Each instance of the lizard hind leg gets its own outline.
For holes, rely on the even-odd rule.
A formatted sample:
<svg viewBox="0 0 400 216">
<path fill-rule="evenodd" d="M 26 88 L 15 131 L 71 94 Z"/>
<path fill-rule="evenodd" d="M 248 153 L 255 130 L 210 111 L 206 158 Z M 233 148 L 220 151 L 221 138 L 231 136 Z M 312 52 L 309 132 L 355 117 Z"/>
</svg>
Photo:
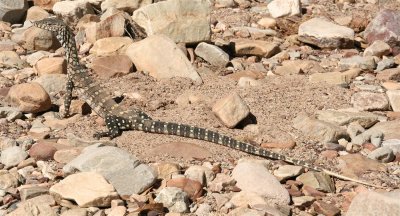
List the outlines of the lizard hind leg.
<svg viewBox="0 0 400 216">
<path fill-rule="evenodd" d="M 116 137 L 121 135 L 121 130 L 119 126 L 120 124 L 121 118 L 118 117 L 113 115 L 109 115 L 105 117 L 105 122 L 107 127 L 107 131 L 102 132 L 98 132 L 93 135 L 94 138 L 99 139 L 102 137 L 109 137 L 112 139 Z"/>
</svg>

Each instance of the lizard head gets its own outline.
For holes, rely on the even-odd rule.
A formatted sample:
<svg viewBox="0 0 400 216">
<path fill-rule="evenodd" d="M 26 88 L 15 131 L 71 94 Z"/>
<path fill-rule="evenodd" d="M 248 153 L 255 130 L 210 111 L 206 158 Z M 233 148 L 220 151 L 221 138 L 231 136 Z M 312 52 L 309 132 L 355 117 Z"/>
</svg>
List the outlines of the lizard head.
<svg viewBox="0 0 400 216">
<path fill-rule="evenodd" d="M 61 20 L 54 18 L 46 18 L 41 20 L 33 22 L 33 25 L 36 27 L 50 31 L 55 33 L 64 31 L 64 30 L 69 27 Z"/>
</svg>

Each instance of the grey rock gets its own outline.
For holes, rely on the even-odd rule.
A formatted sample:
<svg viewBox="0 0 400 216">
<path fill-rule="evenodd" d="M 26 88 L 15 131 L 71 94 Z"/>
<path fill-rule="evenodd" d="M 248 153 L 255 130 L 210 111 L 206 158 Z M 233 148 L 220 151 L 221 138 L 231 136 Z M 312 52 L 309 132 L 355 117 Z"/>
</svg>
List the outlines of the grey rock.
<svg viewBox="0 0 400 216">
<path fill-rule="evenodd" d="M 35 197 L 42 195 L 47 194 L 49 193 L 49 189 L 45 187 L 35 186 L 32 187 L 22 188 L 18 191 L 20 191 L 20 196 L 22 201 L 24 201 L 32 198 Z"/>
<path fill-rule="evenodd" d="M 364 70 L 369 70 L 371 71 L 375 69 L 376 65 L 374 58 L 371 56 L 361 57 L 363 56 L 360 56 L 356 55 L 348 58 L 344 58 L 339 61 L 338 66 L 341 68 L 339 69 L 345 70 L 353 68 L 358 68 Z"/>
<path fill-rule="evenodd" d="M 92 7 L 88 1 L 84 1 L 80 0 L 81 1 L 64 1 L 56 2 L 53 7 L 52 9 L 55 14 L 63 17 L 63 19 L 67 21 L 69 23 L 75 23 L 79 20 L 78 19 L 82 17 L 86 14 L 93 14 L 94 12 Z"/>
<path fill-rule="evenodd" d="M 395 62 L 393 58 L 386 58 L 384 59 L 383 59 L 377 63 L 377 67 L 375 71 L 377 71 L 378 72 L 383 70 L 389 68 L 393 67 L 395 64 Z"/>
<path fill-rule="evenodd" d="M 26 0 L 4 0 L 0 1 L 0 20 L 6 22 L 14 23 L 18 23 L 21 22 L 28 8 L 28 1 Z"/>
<path fill-rule="evenodd" d="M 328 122 L 334 123 L 340 125 L 340 126 L 349 124 L 353 122 L 357 122 L 364 128 L 368 128 L 378 122 L 378 115 L 368 112 L 354 112 L 335 110 L 320 110 L 316 112 L 317 119 Z"/>
<path fill-rule="evenodd" d="M 66 74 L 45 74 L 32 81 L 38 83 L 45 89 L 48 94 L 54 93 L 58 93 L 61 91 L 65 91 L 67 79 L 68 79 Z"/>
<path fill-rule="evenodd" d="M 17 119 L 19 119 L 23 116 L 22 112 L 20 112 L 17 108 L 11 107 L 0 107 L 0 118 L 5 118 L 9 121 L 13 121 Z"/>
<path fill-rule="evenodd" d="M 393 151 L 391 148 L 387 147 L 381 147 L 374 150 L 370 153 L 369 152 L 368 158 L 380 161 L 385 163 L 392 162 L 395 158 L 395 154 L 394 156 Z"/>
<path fill-rule="evenodd" d="M 198 216 L 207 216 L 211 214 L 212 209 L 210 205 L 206 203 L 202 203 L 202 205 L 201 203 L 195 212 L 195 215 Z"/>
<path fill-rule="evenodd" d="M 197 55 L 202 58 L 206 61 L 210 63 L 212 65 L 219 67 L 225 67 L 229 61 L 229 55 L 224 51 L 220 48 L 214 45 L 203 42 L 199 43 L 201 44 L 198 44 L 195 50 L 196 55 Z"/>
<path fill-rule="evenodd" d="M 166 187 L 161 190 L 157 196 L 154 201 L 158 203 L 162 203 L 165 207 L 167 207 L 170 212 L 174 212 L 181 213 L 188 212 L 189 200 L 187 194 L 182 189 L 173 187 Z"/>
<path fill-rule="evenodd" d="M 386 96 L 386 94 L 382 93 L 376 93 L 370 92 L 363 91 L 353 94 L 353 95 L 351 99 L 351 102 L 356 109 L 366 111 L 382 110 L 383 111 L 388 110 L 389 106 L 389 102 Z"/>
<path fill-rule="evenodd" d="M 303 173 L 304 172 L 304 168 L 300 166 L 286 165 L 282 165 L 284 166 L 280 166 L 277 170 L 274 171 L 274 175 L 280 179 L 282 181 L 290 178 L 293 177 L 297 176 Z"/>
<path fill-rule="evenodd" d="M 400 190 L 394 190 L 396 191 L 380 193 L 372 191 L 367 191 L 360 193 L 353 199 L 347 212 L 345 216 L 360 216 L 358 215 L 369 216 L 383 215 L 388 216 L 395 216 L 400 215 Z"/>
<path fill-rule="evenodd" d="M 388 148 L 392 149 L 393 153 L 396 154 L 400 152 L 400 139 L 388 139 L 390 140 L 386 140 L 382 142 L 382 146 L 384 147 L 388 147 Z"/>
<path fill-rule="evenodd" d="M 27 158 L 28 154 L 21 148 L 17 146 L 16 146 L 5 149 L 1 153 L 0 160 L 2 164 L 3 164 L 7 167 L 10 167 L 18 165 L 21 162 L 26 158 Z"/>
<path fill-rule="evenodd" d="M 302 182 L 304 186 L 305 185 L 309 186 L 318 190 L 331 193 L 335 192 L 335 185 L 330 177 L 330 176 L 320 172 L 308 172 L 303 174 L 296 178 L 296 180 Z"/>
</svg>

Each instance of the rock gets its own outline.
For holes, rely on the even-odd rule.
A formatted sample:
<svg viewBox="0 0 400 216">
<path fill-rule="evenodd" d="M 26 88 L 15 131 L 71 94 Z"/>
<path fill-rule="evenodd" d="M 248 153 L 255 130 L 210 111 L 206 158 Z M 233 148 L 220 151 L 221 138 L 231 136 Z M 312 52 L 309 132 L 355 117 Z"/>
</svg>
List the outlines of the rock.
<svg viewBox="0 0 400 216">
<path fill-rule="evenodd" d="M 49 17 L 49 13 L 40 7 L 38 6 L 33 6 L 28 9 L 26 17 L 26 20 L 35 21 L 41 20 L 45 18 Z"/>
<path fill-rule="evenodd" d="M 66 74 L 45 74 L 32 81 L 39 84 L 45 89 L 45 91 L 50 95 L 57 94 L 61 92 L 66 90 L 67 76 Z"/>
<path fill-rule="evenodd" d="M 284 166 L 280 166 L 277 170 L 274 171 L 274 175 L 279 178 L 282 182 L 283 181 L 290 178 L 298 176 L 304 172 L 304 168 L 300 166 L 286 165 L 282 165 Z"/>
<path fill-rule="evenodd" d="M 201 204 L 200 204 L 198 208 L 195 212 L 196 216 L 207 216 L 211 214 L 212 208 L 209 204 L 203 203 Z"/>
<path fill-rule="evenodd" d="M 205 186 L 215 178 L 215 173 L 210 169 L 206 167 L 197 165 L 193 165 L 195 166 L 191 166 L 185 171 L 184 175 L 188 178 L 194 180 L 195 180 L 201 183 Z"/>
<path fill-rule="evenodd" d="M 247 35 L 250 34 L 250 38 L 251 37 L 254 39 L 259 39 L 264 38 L 268 36 L 276 36 L 277 34 L 278 33 L 274 30 L 270 29 L 261 29 L 253 27 L 242 26 L 240 27 L 233 27 L 232 30 L 233 30 L 235 35 L 246 35 L 241 37 L 248 37 Z"/>
<path fill-rule="evenodd" d="M 19 190 L 20 192 L 21 201 L 25 201 L 34 197 L 36 197 L 41 195 L 48 194 L 49 193 L 49 189 L 45 187 L 35 186 L 31 186 L 33 187 L 22 188 Z"/>
<path fill-rule="evenodd" d="M 17 108 L 9 107 L 0 107 L 0 118 L 5 118 L 9 121 L 14 121 L 16 119 L 20 119 L 23 115 Z"/>
<path fill-rule="evenodd" d="M 310 74 L 319 73 L 325 71 L 319 64 L 314 61 L 304 60 L 287 60 L 282 62 L 282 66 L 277 66 L 276 69 L 274 73 L 278 75 L 286 75 L 305 74 Z"/>
<path fill-rule="evenodd" d="M 289 194 L 285 188 L 281 186 L 279 182 L 273 175 L 269 173 L 268 169 L 259 163 L 253 162 L 241 162 L 234 168 L 232 172 L 232 176 L 237 182 L 236 186 L 240 188 L 243 192 L 253 192 L 265 198 L 269 201 L 273 203 L 281 204 L 285 205 L 289 203 L 290 199 Z"/>
<path fill-rule="evenodd" d="M 304 173 L 298 177 L 297 176 L 296 180 L 302 182 L 304 186 L 305 185 L 309 186 L 317 190 L 325 192 L 331 193 L 335 192 L 335 186 L 329 175 L 319 172 L 315 172 L 309 171 L 311 172 Z"/>
<path fill-rule="evenodd" d="M 29 149 L 29 155 L 36 160 L 41 160 L 43 161 L 52 160 L 57 149 L 55 146 L 50 143 L 46 142 L 39 142 L 35 144 Z"/>
<path fill-rule="evenodd" d="M 261 72 L 257 71 L 253 71 L 245 70 L 246 71 L 241 71 L 237 72 L 227 75 L 227 77 L 236 81 L 243 77 L 247 77 L 252 78 L 256 80 L 261 79 L 262 79 L 266 76 Z"/>
<path fill-rule="evenodd" d="M 201 78 L 185 55 L 172 40 L 165 36 L 161 35 L 154 35 L 146 38 L 146 39 L 133 43 L 127 48 L 126 53 L 139 71 L 146 71 L 152 76 L 158 79 L 166 79 L 174 77 L 183 77 L 191 79 L 197 84 L 201 84 L 202 80 Z"/>
<path fill-rule="evenodd" d="M 120 76 L 125 75 L 131 72 L 133 67 L 132 61 L 125 55 L 114 55 L 116 56 L 98 57 L 94 59 L 93 58 L 91 69 L 98 75 L 102 78 L 108 78 Z"/>
<path fill-rule="evenodd" d="M 55 158 L 53 159 L 59 163 L 67 164 L 68 163 L 74 159 L 81 154 L 82 151 L 81 148 L 72 148 L 68 149 L 61 149 L 56 151 L 53 157 Z"/>
<path fill-rule="evenodd" d="M 353 95 L 351 99 L 351 102 L 356 109 L 364 111 L 371 111 L 380 110 L 384 111 L 388 109 L 389 107 L 389 102 L 385 94 L 381 93 L 376 93 L 370 92 L 363 91 L 353 94 Z"/>
<path fill-rule="evenodd" d="M 341 170 L 345 176 L 354 177 L 358 178 L 362 175 L 367 172 L 376 171 L 384 171 L 386 170 L 385 166 L 381 163 L 377 161 L 367 158 L 359 154 L 349 154 L 347 155 L 341 156 L 338 158 L 339 162 L 339 165 Z"/>
<path fill-rule="evenodd" d="M 24 84 L 19 84 L 12 86 L 7 95 L 7 99 L 13 105 L 18 107 L 20 111 L 24 112 L 35 113 L 42 112 L 50 109 L 51 105 L 51 101 L 49 96 L 42 86 L 37 83 L 22 83 Z"/>
<path fill-rule="evenodd" d="M 329 48 L 333 49 L 340 48 L 348 48 L 353 46 L 354 35 L 354 31 L 350 28 L 343 26 L 341 26 L 321 18 L 313 18 L 304 22 L 299 26 L 298 35 L 298 40 L 303 42 L 317 46 L 321 48 Z"/>
<path fill-rule="evenodd" d="M 82 0 L 78 0 L 76 1 L 64 1 L 56 2 L 53 7 L 52 9 L 54 13 L 55 14 L 61 16 L 68 23 L 77 23 L 80 18 L 87 14 L 94 14 L 93 8 L 92 7 L 88 1 Z"/>
<path fill-rule="evenodd" d="M 80 207 L 109 207 L 112 199 L 117 199 L 118 195 L 115 191 L 113 186 L 106 181 L 100 174 L 93 172 L 84 172 L 80 173 L 74 174 L 68 176 L 64 179 L 54 185 L 50 189 L 50 194 L 54 196 L 57 199 L 63 199 L 72 200 L 76 202 Z"/>
<path fill-rule="evenodd" d="M 378 120 L 379 116 L 375 114 L 368 112 L 353 112 L 349 111 L 331 110 L 317 110 L 316 115 L 317 119 L 322 120 L 320 121 L 330 122 L 341 126 L 350 124 L 351 123 L 356 122 L 364 128 L 368 128 L 378 122 Z"/>
<path fill-rule="evenodd" d="M 234 43 L 235 52 L 235 56 L 253 55 L 268 58 L 276 54 L 280 51 L 280 49 L 278 45 L 267 41 L 259 40 L 239 39 L 235 39 L 231 41 Z"/>
<path fill-rule="evenodd" d="M 391 149 L 392 149 L 393 153 L 395 154 L 400 153 L 400 139 L 389 139 L 384 141 L 383 140 L 382 145 L 383 147 L 387 147 Z"/>
<path fill-rule="evenodd" d="M 62 57 L 55 57 L 51 58 L 43 58 L 38 61 L 34 67 L 38 75 L 41 76 L 45 74 L 66 74 L 67 72 L 67 64 L 66 60 Z"/>
<path fill-rule="evenodd" d="M 93 146 L 86 147 L 81 154 L 63 167 L 64 173 L 71 173 L 75 170 L 79 170 L 85 172 L 95 171 L 103 175 L 116 189 L 119 195 L 124 196 L 128 196 L 134 193 L 138 194 L 142 192 L 152 185 L 155 181 L 157 176 L 151 168 L 144 164 L 139 164 L 139 162 L 136 158 L 125 151 L 116 147 L 108 146 L 99 147 L 96 145 L 91 145 Z"/>
<path fill-rule="evenodd" d="M 110 212 L 109 212 L 108 216 L 125 216 L 126 214 L 127 208 L 124 206 L 114 206 L 116 207 L 112 207 Z"/>
<path fill-rule="evenodd" d="M 61 1 L 59 0 L 33 0 L 35 6 L 38 6 L 48 11 L 52 10 L 53 7 L 55 3 Z"/>
<path fill-rule="evenodd" d="M 392 120 L 394 121 L 379 122 L 365 132 L 368 134 L 373 134 L 379 132 L 383 133 L 384 135 L 384 140 L 393 139 L 400 139 L 400 120 Z"/>
<path fill-rule="evenodd" d="M 148 5 L 152 3 L 152 0 L 106 0 L 101 3 L 101 9 L 103 12 L 109 9 L 114 8 L 119 9 L 117 10 L 125 11 L 131 14 L 133 12 L 141 7 Z"/>
<path fill-rule="evenodd" d="M 389 81 L 391 80 L 396 81 L 400 81 L 400 68 L 392 68 L 390 69 L 386 69 L 377 73 L 376 78 L 377 79 L 381 81 Z"/>
<path fill-rule="evenodd" d="M 308 207 L 309 206 L 316 200 L 314 197 L 310 196 L 301 196 L 299 197 L 292 197 L 293 205 L 296 206 Z"/>
<path fill-rule="evenodd" d="M 400 90 L 388 90 L 386 93 L 386 94 L 388 98 L 393 111 L 398 112 L 400 111 Z"/>
<path fill-rule="evenodd" d="M 386 69 L 394 67 L 395 64 L 394 59 L 390 58 L 385 58 L 383 59 L 377 63 L 377 66 L 375 71 L 378 72 L 383 70 Z"/>
<path fill-rule="evenodd" d="M 32 216 L 30 215 L 45 216 L 57 216 L 56 210 L 51 207 L 56 203 L 50 203 L 37 200 L 37 201 L 33 198 L 19 204 L 17 208 L 13 211 L 10 213 L 6 215 L 9 216 L 16 216 L 27 215 Z M 44 196 L 48 196 L 52 197 L 49 195 L 42 195 Z M 37 197 L 35 198 L 41 198 L 39 197 L 41 196 Z"/>
<path fill-rule="evenodd" d="M 187 178 L 182 178 L 178 177 L 172 179 L 167 182 L 166 186 L 169 187 L 179 188 L 183 190 L 190 199 L 194 201 L 201 197 L 203 193 L 202 185 L 201 182 Z"/>
<path fill-rule="evenodd" d="M 60 216 L 86 216 L 88 215 L 88 211 L 84 208 L 73 208 L 63 212 Z"/>
<path fill-rule="evenodd" d="M 371 56 L 366 56 L 364 57 L 356 55 L 348 58 L 343 58 L 339 61 L 338 66 L 343 70 L 347 70 L 352 68 L 356 68 L 364 70 L 368 70 L 372 71 L 375 69 L 376 65 L 374 58 Z"/>
<path fill-rule="evenodd" d="M 132 19 L 139 25 L 144 28 L 148 36 L 158 35 L 162 34 L 165 35 L 177 43 L 197 43 L 203 41 L 209 41 L 211 36 L 210 25 L 211 5 L 208 0 L 169 0 L 155 3 L 139 8 L 133 12 Z"/>
<path fill-rule="evenodd" d="M 368 43 L 372 43 L 377 40 L 380 40 L 389 44 L 389 45 L 393 50 L 394 54 L 398 54 L 399 46 L 399 42 L 400 30 L 396 26 L 400 21 L 400 15 L 397 10 L 388 9 L 384 9 L 377 14 L 374 19 L 370 21 L 363 34 Z"/>
<path fill-rule="evenodd" d="M 188 212 L 189 200 L 186 193 L 181 190 L 181 189 L 173 187 L 167 187 L 162 189 L 154 200 L 154 201 L 158 203 L 162 203 L 164 207 L 169 208 L 167 209 L 171 212 L 176 212 L 181 213 Z"/>
<path fill-rule="evenodd" d="M 219 8 L 231 8 L 235 6 L 235 4 L 234 0 L 216 0 L 214 6 L 214 7 Z"/>
<path fill-rule="evenodd" d="M 374 191 L 365 191 L 360 193 L 354 197 L 346 214 L 348 216 L 354 216 L 363 215 L 367 216 L 380 215 L 396 215 L 400 214 L 400 204 L 398 201 L 400 198 L 400 190 L 394 190 L 396 191 L 379 193 Z M 379 205 L 375 204 L 379 203 Z"/>
<path fill-rule="evenodd" d="M 6 22 L 13 23 L 11 24 L 19 23 L 21 22 L 25 15 L 25 13 L 28 8 L 28 1 L 26 0 L 2 0 L 0 3 L 0 20 Z"/>
<path fill-rule="evenodd" d="M 262 18 L 257 21 L 257 24 L 264 27 L 265 28 L 275 28 L 277 24 L 276 20 L 272 18 L 266 17 Z"/>
<path fill-rule="evenodd" d="M 90 50 L 89 53 L 94 55 L 98 57 L 105 56 L 120 55 L 124 55 L 128 45 L 132 44 L 133 40 L 131 38 L 127 37 L 110 37 L 106 38 L 103 38 L 96 41 L 93 46 Z"/>
<path fill-rule="evenodd" d="M 359 69 L 351 69 L 344 72 L 333 72 L 319 73 L 315 73 L 310 75 L 309 80 L 312 82 L 325 82 L 329 84 L 338 85 L 346 85 L 350 84 L 352 80 L 360 74 L 361 70 Z"/>
<path fill-rule="evenodd" d="M 285 16 L 293 16 L 301 14 L 301 5 L 300 0 L 274 0 L 267 5 L 269 13 L 270 13 L 273 18 L 277 18 Z"/>
<path fill-rule="evenodd" d="M 363 55 L 366 56 L 374 56 L 381 57 L 390 54 L 391 50 L 389 45 L 383 41 L 379 40 L 375 40 L 370 46 L 365 49 Z"/>
<path fill-rule="evenodd" d="M 40 60 L 44 58 L 48 58 L 49 57 L 51 53 L 46 51 L 38 51 L 36 52 L 35 52 L 31 54 L 27 55 L 26 59 L 26 62 L 30 63 L 28 64 L 32 66 L 36 65 L 36 63 Z"/>
<path fill-rule="evenodd" d="M 27 158 L 28 154 L 21 148 L 17 146 L 13 146 L 15 147 L 10 147 L 6 149 L 4 149 L 1 153 L 0 159 L 1 163 L 8 167 L 16 166 L 17 165 L 25 159 Z"/>
<path fill-rule="evenodd" d="M 312 206 L 317 213 L 328 216 L 339 216 L 341 211 L 340 209 L 331 204 L 329 204 L 325 202 L 319 200 L 315 202 L 314 202 Z"/>
<path fill-rule="evenodd" d="M 368 158 L 379 161 L 385 163 L 392 162 L 395 158 L 395 156 L 392 149 L 388 147 L 381 147 L 374 150 L 368 154 Z"/>
<path fill-rule="evenodd" d="M 18 186 L 19 181 L 17 177 L 18 173 L 17 175 L 10 173 L 8 171 L 4 171 L 0 173 L 0 189 L 2 190 L 6 190 L 12 188 L 14 188 Z"/>
<path fill-rule="evenodd" d="M 21 41 L 22 47 L 26 49 L 31 51 L 36 50 L 34 51 L 43 50 L 54 50 L 60 47 L 60 45 L 56 38 L 54 37 L 53 36 L 51 32 L 46 30 L 35 27 L 31 27 L 23 31 L 21 37 Z"/>
<path fill-rule="evenodd" d="M 24 66 L 25 62 L 22 60 L 21 59 L 17 53 L 13 51 L 1 51 L 0 54 L 0 67 L 3 68 L 13 68 L 22 69 Z"/>
<path fill-rule="evenodd" d="M 229 212 L 228 216 L 240 216 L 245 215 L 258 216 L 262 216 L 267 215 L 264 212 L 253 209 L 250 209 L 246 207 L 239 207 L 241 208 L 237 208 Z"/>
<path fill-rule="evenodd" d="M 231 187 L 235 185 L 236 183 L 236 181 L 231 177 L 225 174 L 219 173 L 217 173 L 215 178 L 212 182 L 208 184 L 208 189 L 214 192 L 221 192 L 227 187 Z"/>
<path fill-rule="evenodd" d="M 244 191 L 240 191 L 240 192 L 234 194 L 230 200 L 231 203 L 236 207 L 244 207 L 249 206 L 252 208 L 263 205 L 268 205 L 268 201 L 265 198 L 258 194 L 253 192 Z"/>
<path fill-rule="evenodd" d="M 153 167 L 155 170 L 157 174 L 158 178 L 168 180 L 172 178 L 172 175 L 179 174 L 181 169 L 181 168 L 179 165 L 179 164 L 164 162 L 160 163 L 156 163 Z"/>
<path fill-rule="evenodd" d="M 234 128 L 238 123 L 244 119 L 250 114 L 250 110 L 249 108 L 240 96 L 239 94 L 235 93 L 233 93 L 216 102 L 213 106 L 212 109 L 213 112 L 222 123 L 229 128 Z"/>
<path fill-rule="evenodd" d="M 124 35 L 125 31 L 125 21 L 126 21 L 124 16 L 123 13 L 119 12 L 117 13 L 112 15 L 99 22 L 91 22 L 87 24 L 85 29 L 85 33 L 87 40 L 87 42 L 94 43 L 98 40 L 103 38 L 112 37 L 121 37 Z"/>
<path fill-rule="evenodd" d="M 206 61 L 210 63 L 211 65 L 219 67 L 224 67 L 228 64 L 229 60 L 229 55 L 224 51 L 220 48 L 214 45 L 208 44 L 204 42 L 200 42 L 202 43 L 198 44 L 195 50 L 196 55 L 202 58 Z"/>
<path fill-rule="evenodd" d="M 323 142 L 335 142 L 340 139 L 348 137 L 346 131 L 342 128 L 334 124 L 314 119 L 303 114 L 298 115 L 293 121 L 293 127 L 303 132 L 305 135 L 314 137 L 320 141 Z"/>
</svg>

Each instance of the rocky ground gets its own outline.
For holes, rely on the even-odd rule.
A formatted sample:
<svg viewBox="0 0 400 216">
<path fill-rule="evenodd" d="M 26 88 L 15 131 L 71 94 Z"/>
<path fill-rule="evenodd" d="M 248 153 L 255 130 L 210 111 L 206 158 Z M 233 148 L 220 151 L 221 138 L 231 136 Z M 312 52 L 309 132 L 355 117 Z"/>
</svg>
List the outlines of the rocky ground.
<svg viewBox="0 0 400 216">
<path fill-rule="evenodd" d="M 0 215 L 94 215 L 98 216 L 151 215 L 400 215 L 400 82 L 400 1 L 390 0 L 181 0 L 154 1 L 150 0 L 86 0 L 70 1 L 48 0 L 14 0 L 0 2 L 0 196 Z M 105 130 L 104 121 L 75 93 L 70 118 L 58 119 L 58 111 L 63 112 L 63 99 L 67 78 L 65 52 L 52 33 L 32 26 L 32 22 L 54 15 L 63 19 L 74 31 L 81 62 L 90 68 L 91 74 L 124 108 L 137 107 L 156 119 L 193 125 L 214 130 L 259 147 L 311 163 L 378 186 L 372 187 L 334 178 L 280 161 L 265 159 L 207 142 L 167 135 L 150 134 L 139 131 L 127 131 L 113 140 L 103 139 L 99 141 L 92 138 L 93 133 Z M 138 24 L 148 34 L 144 39 L 135 37 Z"/>
</svg>

